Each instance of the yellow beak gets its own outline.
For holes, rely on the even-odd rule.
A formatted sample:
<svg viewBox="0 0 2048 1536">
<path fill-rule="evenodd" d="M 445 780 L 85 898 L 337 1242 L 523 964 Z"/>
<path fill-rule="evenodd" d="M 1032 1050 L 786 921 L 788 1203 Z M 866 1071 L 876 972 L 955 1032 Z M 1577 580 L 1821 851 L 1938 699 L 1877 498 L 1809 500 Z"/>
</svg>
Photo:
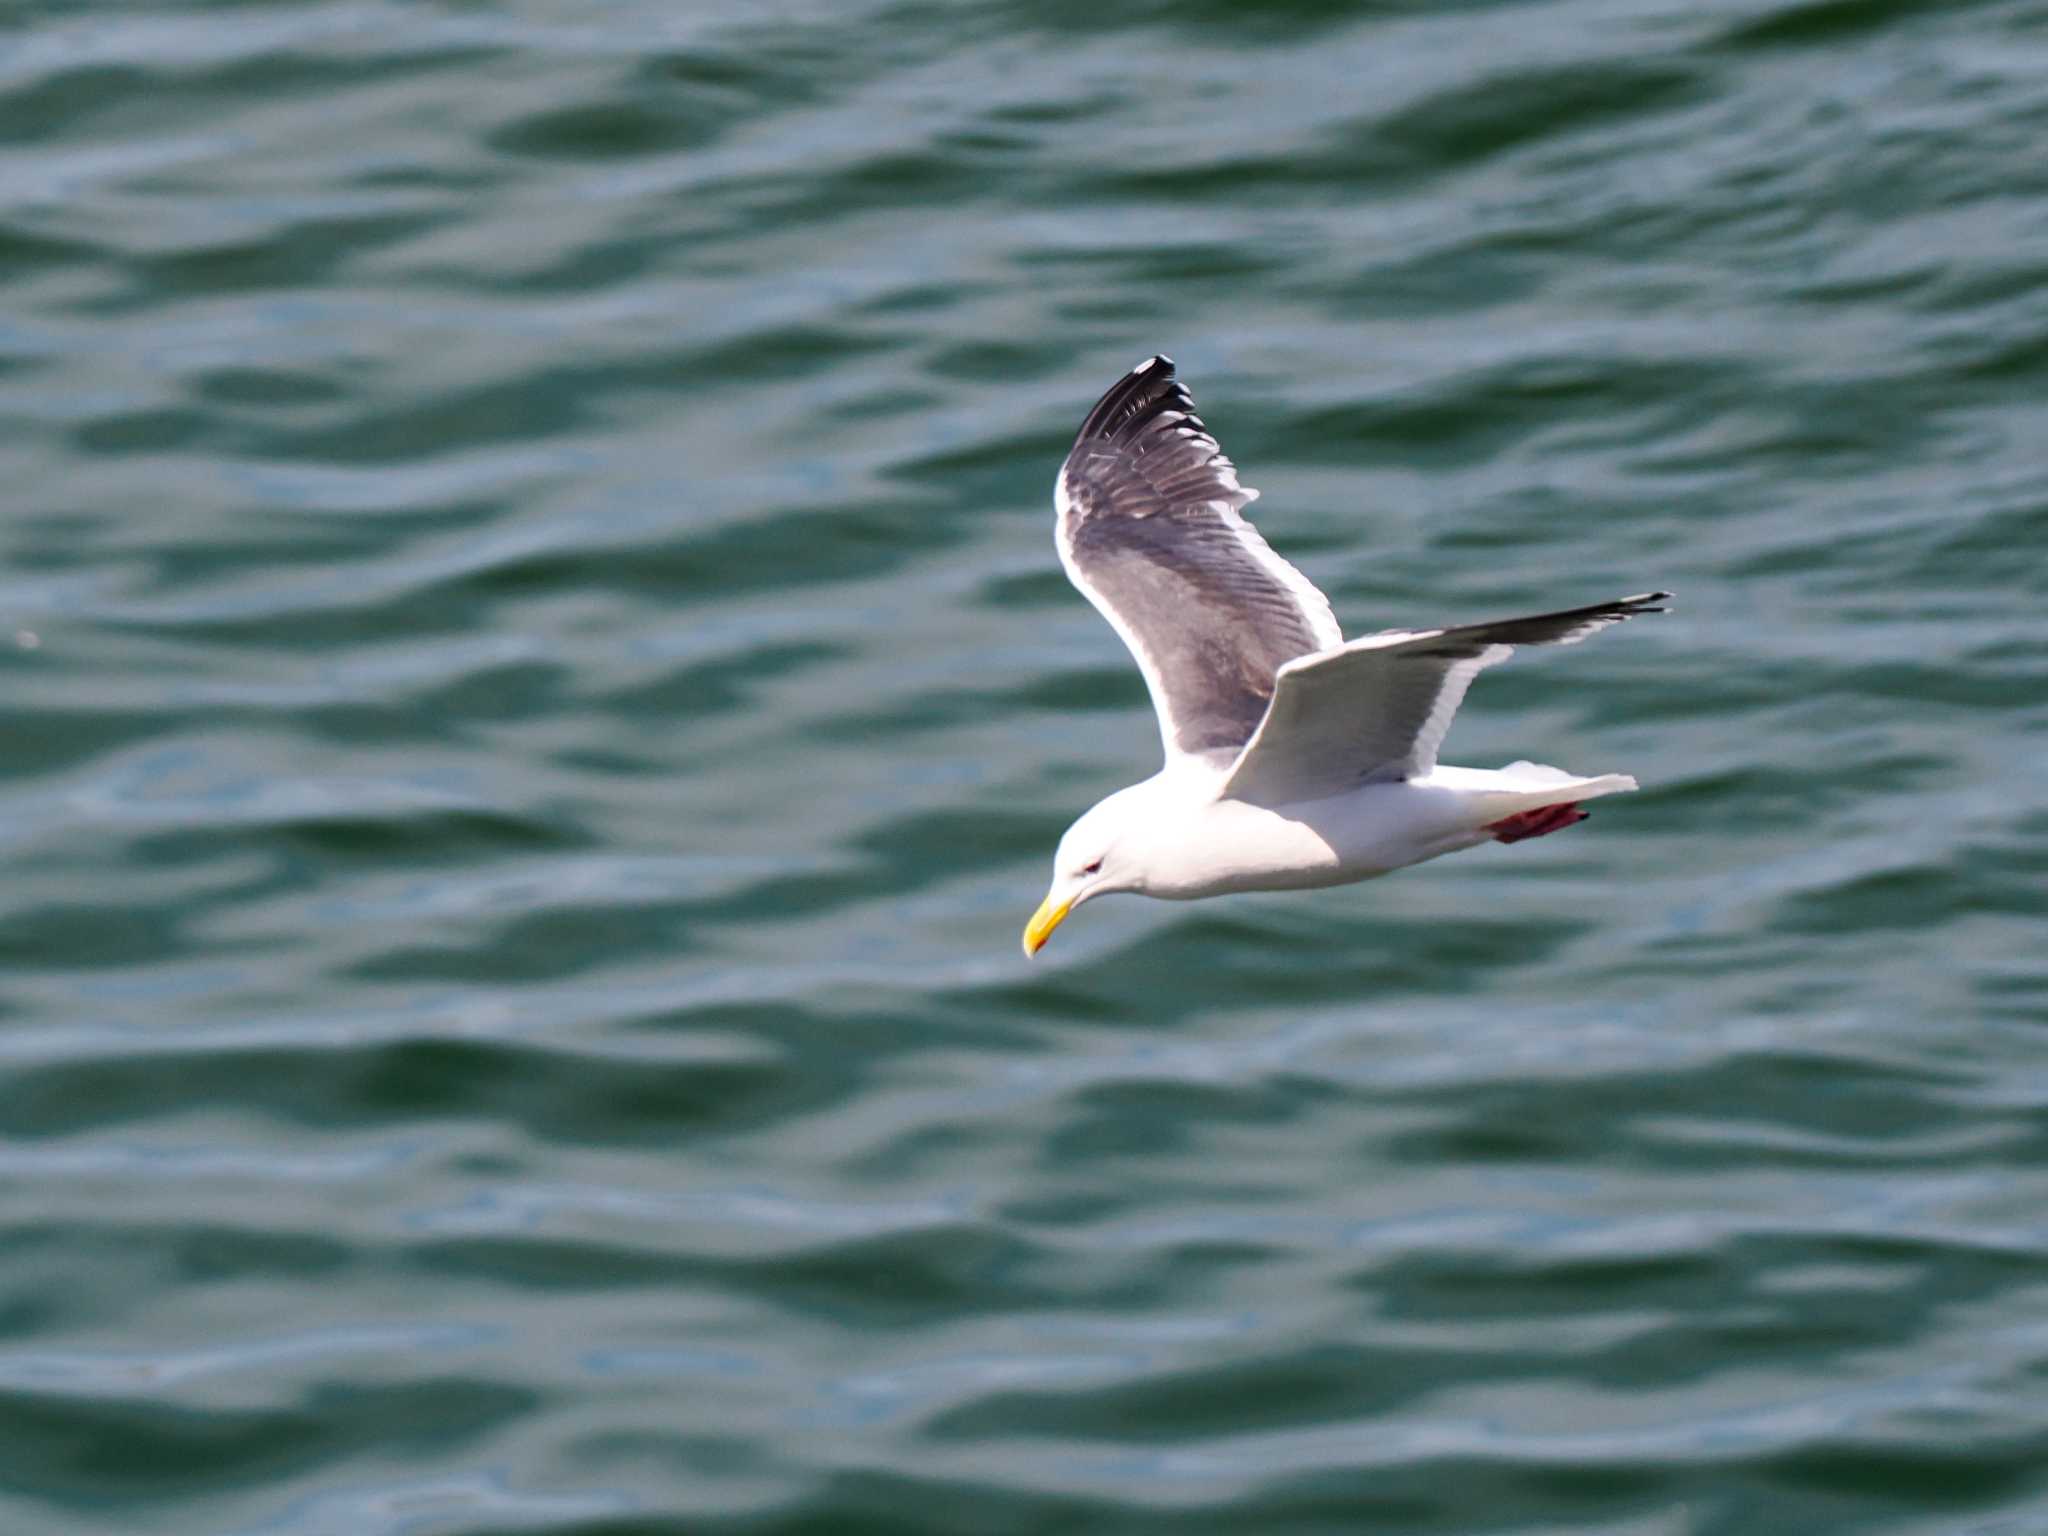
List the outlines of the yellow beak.
<svg viewBox="0 0 2048 1536">
<path fill-rule="evenodd" d="M 1072 906 L 1072 899 L 1056 902 L 1053 895 L 1049 893 L 1027 924 L 1023 934 L 1023 947 L 1027 957 L 1035 956 L 1047 941 L 1053 932 L 1067 916 Z"/>
</svg>

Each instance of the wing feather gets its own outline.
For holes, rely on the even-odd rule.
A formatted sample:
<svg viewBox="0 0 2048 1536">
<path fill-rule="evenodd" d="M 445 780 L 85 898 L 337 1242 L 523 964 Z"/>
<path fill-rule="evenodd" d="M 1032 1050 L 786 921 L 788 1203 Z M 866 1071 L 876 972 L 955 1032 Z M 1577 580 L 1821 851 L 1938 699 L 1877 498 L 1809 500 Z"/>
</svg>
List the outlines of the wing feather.
<svg viewBox="0 0 2048 1536">
<path fill-rule="evenodd" d="M 1266 713 L 1281 666 L 1295 658 L 1341 644 L 1341 632 L 1324 594 L 1269 547 L 1240 510 L 1256 498 L 1201 420 L 1169 357 L 1155 356 L 1140 364 L 1103 395 L 1084 422 L 1056 483 L 1056 544 L 1069 577 L 1123 639 L 1146 678 L 1168 758 L 1196 756 L 1227 764 L 1254 734 Z"/>
<path fill-rule="evenodd" d="M 1435 768 L 1441 744 L 1472 680 L 1485 668 L 1508 658 L 1516 644 L 1569 644 L 1630 617 L 1659 611 L 1668 593 L 1652 592 L 1581 608 L 1502 621 L 1420 631 L 1388 631 L 1289 662 L 1280 669 L 1273 701 L 1257 732 L 1230 770 L 1223 793 L 1260 804 L 1278 805 L 1324 798 L 1372 781 L 1420 778 Z"/>
</svg>

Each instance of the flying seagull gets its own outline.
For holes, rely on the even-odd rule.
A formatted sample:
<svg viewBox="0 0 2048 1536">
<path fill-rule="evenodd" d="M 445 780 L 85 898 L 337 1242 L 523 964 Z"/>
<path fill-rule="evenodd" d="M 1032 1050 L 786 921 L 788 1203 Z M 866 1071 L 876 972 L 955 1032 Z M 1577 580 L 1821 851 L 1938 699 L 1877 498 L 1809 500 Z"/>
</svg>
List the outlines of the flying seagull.
<svg viewBox="0 0 2048 1536">
<path fill-rule="evenodd" d="M 1259 493 L 1242 485 L 1165 356 L 1152 356 L 1117 382 L 1088 414 L 1056 481 L 1056 544 L 1067 575 L 1124 640 L 1144 676 L 1157 716 L 1166 762 L 1154 776 L 1110 795 L 1080 817 L 1059 841 L 1050 889 L 1022 935 L 1031 956 L 1078 905 L 1120 891 L 1170 899 L 1353 883 L 1491 840 L 1512 844 L 1583 821 L 1582 801 L 1638 787 L 1627 774 L 1581 777 L 1524 761 L 1496 771 L 1440 766 L 1437 752 L 1473 677 L 1523 644 L 1568 644 L 1637 614 L 1661 612 L 1662 591 L 1552 613 L 1444 628 L 1385 631 L 1345 642 L 1326 596 L 1276 553 L 1240 513 Z"/>
</svg>

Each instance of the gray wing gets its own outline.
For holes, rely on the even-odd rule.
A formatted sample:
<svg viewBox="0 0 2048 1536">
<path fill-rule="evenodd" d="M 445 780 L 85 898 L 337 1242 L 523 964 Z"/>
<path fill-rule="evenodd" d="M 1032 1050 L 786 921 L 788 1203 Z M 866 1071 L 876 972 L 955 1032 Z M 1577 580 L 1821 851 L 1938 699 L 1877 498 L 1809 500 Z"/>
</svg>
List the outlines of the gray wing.
<svg viewBox="0 0 2048 1536">
<path fill-rule="evenodd" d="M 1516 644 L 1571 644 L 1612 624 L 1640 614 L 1665 611 L 1657 605 L 1670 593 L 1653 592 L 1557 613 L 1436 630 L 1386 632 L 1289 663 L 1280 670 L 1273 703 L 1257 733 L 1232 768 L 1223 793 L 1260 804 L 1279 805 L 1325 797 L 1371 782 L 1421 777 L 1435 768 L 1439 748 L 1473 678 L 1484 668 L 1507 658 Z"/>
<path fill-rule="evenodd" d="M 1240 512 L 1258 493 L 1239 484 L 1234 467 L 1204 426 L 1169 357 L 1155 356 L 1137 366 L 1102 397 L 1082 426 L 1056 483 L 1056 544 L 1069 577 L 1126 642 L 1146 679 L 1168 757 L 1203 756 L 1225 766 L 1255 733 L 1267 710 L 1282 663 L 1341 643 L 1341 633 L 1325 596 L 1271 549 Z"/>
</svg>

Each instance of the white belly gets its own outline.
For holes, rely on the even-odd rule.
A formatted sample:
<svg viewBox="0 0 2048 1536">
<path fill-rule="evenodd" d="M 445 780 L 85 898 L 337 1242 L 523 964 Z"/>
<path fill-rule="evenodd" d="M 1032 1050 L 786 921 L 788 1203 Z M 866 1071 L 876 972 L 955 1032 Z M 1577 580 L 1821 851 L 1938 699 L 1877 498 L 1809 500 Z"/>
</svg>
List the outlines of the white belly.
<svg viewBox="0 0 2048 1536">
<path fill-rule="evenodd" d="M 1489 840 L 1488 824 L 1518 812 L 1634 788 L 1634 781 L 1618 774 L 1589 779 L 1519 763 L 1503 771 L 1442 768 L 1419 780 L 1369 785 L 1328 799 L 1270 808 L 1228 798 L 1190 806 L 1167 855 L 1153 860 L 1146 893 L 1175 900 L 1236 891 L 1319 887 L 1363 880 Z"/>
<path fill-rule="evenodd" d="M 1171 858 L 1155 866 L 1147 894 L 1184 899 L 1236 891 L 1319 887 L 1367 879 L 1479 841 L 1466 798 L 1455 791 L 1401 783 L 1369 786 L 1336 798 L 1270 809 L 1232 800 L 1214 801 L 1193 811 Z"/>
</svg>

